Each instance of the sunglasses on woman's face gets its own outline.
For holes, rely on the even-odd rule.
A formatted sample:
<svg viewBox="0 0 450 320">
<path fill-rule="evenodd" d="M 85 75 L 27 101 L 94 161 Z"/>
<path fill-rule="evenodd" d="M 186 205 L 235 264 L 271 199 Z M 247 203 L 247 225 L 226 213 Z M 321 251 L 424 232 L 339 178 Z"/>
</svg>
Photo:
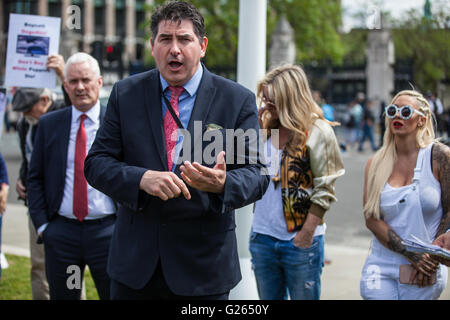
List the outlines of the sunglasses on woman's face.
<svg viewBox="0 0 450 320">
<path fill-rule="evenodd" d="M 262 102 L 267 105 L 271 105 L 274 106 L 275 104 L 264 96 L 262 98 Z"/>
<path fill-rule="evenodd" d="M 407 120 L 411 118 L 414 112 L 422 116 L 422 118 L 426 116 L 421 112 L 415 109 L 411 106 L 409 105 L 405 105 L 401 107 L 392 104 L 392 105 L 387 106 L 385 109 L 385 113 L 388 118 L 392 119 L 396 117 L 397 112 L 400 112 L 400 118 L 404 120 Z"/>
</svg>

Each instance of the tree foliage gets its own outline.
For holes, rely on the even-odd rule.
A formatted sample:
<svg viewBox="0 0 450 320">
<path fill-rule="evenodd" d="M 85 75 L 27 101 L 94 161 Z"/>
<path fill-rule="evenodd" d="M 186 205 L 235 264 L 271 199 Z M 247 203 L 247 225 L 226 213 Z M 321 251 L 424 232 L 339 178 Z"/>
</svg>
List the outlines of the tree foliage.
<svg viewBox="0 0 450 320">
<path fill-rule="evenodd" d="M 416 88 L 421 91 L 436 91 L 437 82 L 450 79 L 450 56 L 448 53 L 450 46 L 450 3 L 446 0 L 437 0 L 432 2 L 433 10 L 434 14 L 425 18 L 423 9 L 413 9 L 398 17 L 394 17 L 387 11 L 382 11 L 383 21 L 383 27 L 391 29 L 394 44 L 395 56 L 395 61 L 411 61 L 413 64 L 413 83 Z M 359 28 L 342 35 L 345 46 L 344 64 L 363 65 L 366 63 L 366 54 L 368 29 Z M 365 11 L 363 10 L 355 14 L 362 22 L 365 18 Z"/>
<path fill-rule="evenodd" d="M 393 35 L 396 59 L 409 60 L 413 61 L 414 67 L 414 81 L 416 86 L 423 91 L 429 90 L 436 91 L 438 82 L 446 79 L 450 79 L 450 56 L 448 51 L 450 47 L 450 31 L 448 23 L 448 11 L 446 16 L 443 10 L 429 18 L 425 18 L 420 10 L 412 10 L 407 13 L 407 18 L 400 21 L 394 21 Z"/>
<path fill-rule="evenodd" d="M 297 61 L 302 63 L 330 61 L 335 64 L 341 64 L 344 53 L 344 47 L 339 32 L 341 24 L 342 14 L 340 1 L 334 0 L 269 0 L 268 29 L 268 35 L 271 35 L 281 15 L 285 15 L 295 32 L 295 40 L 297 52 Z M 270 37 L 268 43 L 270 45 Z"/>
</svg>

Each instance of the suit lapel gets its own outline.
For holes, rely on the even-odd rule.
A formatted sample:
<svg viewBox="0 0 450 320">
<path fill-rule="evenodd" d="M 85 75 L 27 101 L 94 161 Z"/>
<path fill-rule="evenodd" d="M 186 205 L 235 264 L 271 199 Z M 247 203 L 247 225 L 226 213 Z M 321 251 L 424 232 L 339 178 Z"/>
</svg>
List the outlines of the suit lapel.
<svg viewBox="0 0 450 320">
<path fill-rule="evenodd" d="M 105 106 L 101 104 L 100 109 L 100 118 L 99 116 L 100 124 L 101 124 L 104 118 L 104 117 L 106 110 L 106 106 Z"/>
<path fill-rule="evenodd" d="M 63 189 L 64 187 L 65 180 L 67 165 L 67 161 L 68 149 L 70 137 L 71 126 L 72 116 L 72 107 L 67 107 L 63 115 L 62 121 L 59 122 L 57 130 L 55 130 L 55 134 L 57 134 L 59 138 L 60 151 L 56 151 L 60 156 L 60 162 L 62 165 L 61 178 Z"/>
<path fill-rule="evenodd" d="M 197 97 L 195 102 L 190 120 L 187 128 L 192 137 L 194 126 L 194 121 L 202 121 L 202 128 L 205 121 L 214 100 L 216 89 L 212 84 L 211 74 L 203 64 L 203 75 L 197 93 Z"/>
<path fill-rule="evenodd" d="M 160 81 L 158 72 L 151 72 L 147 80 L 144 84 L 145 100 L 145 107 L 147 111 L 154 140 L 162 164 L 167 172 L 168 168 L 167 159 L 165 147 L 163 127 L 161 100 L 159 85 Z"/>
<path fill-rule="evenodd" d="M 216 92 L 216 88 L 212 84 L 212 79 L 211 74 L 203 64 L 203 75 L 197 92 L 197 96 L 194 105 L 192 113 L 189 121 L 187 130 L 189 131 L 191 138 L 190 149 L 190 153 L 192 157 L 192 161 L 200 161 L 201 163 L 202 154 L 198 154 L 198 151 L 202 152 L 203 149 L 198 150 L 195 146 L 196 144 L 201 143 L 203 136 L 203 128 L 209 112 L 214 100 Z M 195 126 L 193 122 L 200 121 L 201 125 L 199 126 Z M 196 127 L 200 127 L 200 133 L 199 130 L 195 130 Z M 183 151 L 185 148 L 183 145 Z"/>
</svg>

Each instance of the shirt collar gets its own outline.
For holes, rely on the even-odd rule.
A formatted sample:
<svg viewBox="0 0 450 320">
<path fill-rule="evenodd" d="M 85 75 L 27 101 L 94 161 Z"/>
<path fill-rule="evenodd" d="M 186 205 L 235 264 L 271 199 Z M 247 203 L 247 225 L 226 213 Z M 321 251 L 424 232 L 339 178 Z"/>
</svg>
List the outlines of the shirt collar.
<svg viewBox="0 0 450 320">
<path fill-rule="evenodd" d="M 187 93 L 191 96 L 192 96 L 196 93 L 199 87 L 201 79 L 202 79 L 203 72 L 203 68 L 201 63 L 199 63 L 199 67 L 194 75 L 187 83 L 183 85 L 183 87 Z M 160 79 L 162 87 L 163 92 L 166 90 L 169 85 L 169 83 L 163 78 L 161 74 L 160 75 Z"/>
<path fill-rule="evenodd" d="M 72 122 L 77 122 L 79 118 L 82 114 L 86 114 L 86 115 L 91 121 L 95 123 L 99 123 L 100 109 L 100 102 L 101 101 L 97 100 L 97 103 L 88 111 L 84 113 L 80 111 L 72 105 Z"/>
</svg>

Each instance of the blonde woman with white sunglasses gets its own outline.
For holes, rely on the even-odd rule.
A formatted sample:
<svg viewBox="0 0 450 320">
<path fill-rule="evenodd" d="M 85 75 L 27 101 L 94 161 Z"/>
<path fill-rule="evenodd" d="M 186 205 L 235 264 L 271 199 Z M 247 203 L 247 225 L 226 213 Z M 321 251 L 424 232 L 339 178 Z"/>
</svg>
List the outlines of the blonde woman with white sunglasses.
<svg viewBox="0 0 450 320">
<path fill-rule="evenodd" d="M 418 91 L 400 91 L 385 109 L 386 130 L 383 147 L 368 161 L 365 172 L 364 195 L 364 213 L 367 226 L 374 235 L 370 254 L 365 263 L 360 284 L 361 296 L 365 299 L 437 299 L 444 289 L 447 281 L 447 268 L 429 255 L 407 251 L 401 240 L 410 240 L 413 235 L 430 244 L 449 228 L 450 190 L 450 148 L 434 140 L 433 119 L 428 102 Z"/>
</svg>

